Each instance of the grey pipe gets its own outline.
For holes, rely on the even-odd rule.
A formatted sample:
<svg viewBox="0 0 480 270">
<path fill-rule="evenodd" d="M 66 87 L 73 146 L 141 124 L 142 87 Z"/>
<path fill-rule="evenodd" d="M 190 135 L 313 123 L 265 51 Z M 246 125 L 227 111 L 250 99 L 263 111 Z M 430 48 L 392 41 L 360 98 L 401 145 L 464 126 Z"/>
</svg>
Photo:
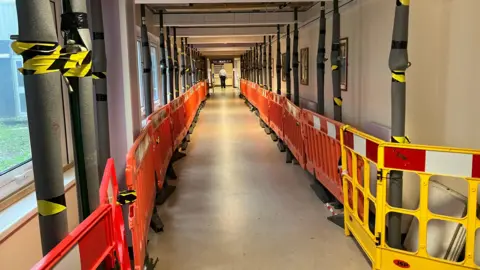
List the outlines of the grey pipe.
<svg viewBox="0 0 480 270">
<path fill-rule="evenodd" d="M 187 81 L 186 80 L 186 62 L 185 47 L 184 38 L 181 38 L 181 66 L 182 88 L 182 93 L 184 93 L 188 90 L 186 86 Z"/>
<path fill-rule="evenodd" d="M 263 80 L 264 88 L 267 89 L 268 89 L 269 86 L 268 85 L 269 80 L 267 80 L 267 41 L 266 36 L 264 36 L 263 51 L 263 63 L 262 67 L 263 75 Z"/>
<path fill-rule="evenodd" d="M 286 69 L 286 98 L 290 100 L 292 100 L 291 89 L 291 51 L 290 47 L 291 47 L 290 29 L 290 25 L 287 25 L 287 29 L 286 48 L 286 63 L 284 68 Z"/>
<path fill-rule="evenodd" d="M 141 33 L 142 51 L 143 59 L 142 57 L 143 71 L 143 79 L 144 97 L 144 101 L 145 115 L 148 116 L 153 112 L 153 106 L 152 83 L 152 77 L 151 72 L 152 64 L 149 43 L 148 34 L 148 30 L 146 24 L 145 9 L 145 5 L 141 4 Z"/>
<path fill-rule="evenodd" d="M 406 93 L 406 83 L 405 72 L 410 65 L 408 57 L 408 41 L 409 19 L 409 6 L 408 1 L 399 1 L 397 0 L 393 30 L 391 49 L 389 59 L 389 67 L 392 73 L 391 94 L 391 119 L 392 127 L 391 132 L 392 136 L 391 141 L 398 143 L 410 143 L 405 136 Z M 390 171 L 389 204 L 393 207 L 402 208 L 403 184 L 403 171 Z M 401 233 L 401 223 L 402 213 L 391 212 L 388 217 L 388 233 L 387 237 L 389 246 L 402 250 Z"/>
<path fill-rule="evenodd" d="M 68 81 L 71 88 L 70 95 L 70 103 L 72 126 L 74 141 L 74 154 L 78 200 L 80 220 L 83 221 L 92 212 L 96 209 L 99 203 L 99 198 L 98 193 L 100 182 L 98 171 L 97 140 L 95 125 L 95 110 L 94 91 L 91 73 L 86 76 L 81 78 L 73 77 L 69 77 Z M 88 25 L 86 0 L 64 0 L 62 5 L 63 9 L 61 29 L 64 33 L 65 40 L 69 45 L 65 46 L 67 52 L 73 51 L 77 51 L 79 46 L 83 46 L 88 50 L 92 50 L 92 44 L 90 32 Z"/>
<path fill-rule="evenodd" d="M 338 0 L 334 0 L 333 5 L 334 5 L 333 12 L 333 18 L 332 41 L 331 57 L 332 75 L 333 94 L 334 100 L 334 120 L 342 123 L 342 109 L 343 101 L 342 101 L 340 84 L 341 82 L 340 72 L 340 68 L 341 63 L 339 58 L 340 56 L 340 22 L 339 5 Z"/>
<path fill-rule="evenodd" d="M 282 91 L 281 90 L 281 83 L 282 69 L 282 65 L 284 65 L 284 63 L 282 63 L 281 52 L 280 32 L 280 25 L 277 25 L 277 51 L 276 67 L 276 71 L 277 77 L 276 75 L 277 83 L 277 94 L 280 95 L 281 95 Z"/>
<path fill-rule="evenodd" d="M 296 7 L 294 10 L 294 30 L 293 51 L 293 64 L 292 62 L 293 70 L 293 79 L 294 83 L 293 92 L 293 99 L 294 103 L 296 106 L 300 106 L 299 85 L 299 69 L 298 48 L 298 41 L 299 37 L 298 24 L 298 10 Z"/>
<path fill-rule="evenodd" d="M 176 32 L 176 28 L 174 26 L 173 31 L 174 38 L 173 36 L 174 46 L 174 62 L 175 80 L 175 98 L 180 96 L 180 69 L 178 55 L 178 49 Z"/>
<path fill-rule="evenodd" d="M 170 29 L 171 28 L 167 27 L 166 32 L 166 54 L 168 61 L 167 71 L 168 77 L 169 98 L 169 102 L 175 98 L 174 95 L 174 83 L 173 79 L 174 75 L 174 69 L 172 57 L 171 45 L 170 38 L 171 40 L 170 33 Z"/>
<path fill-rule="evenodd" d="M 325 114 L 324 110 L 325 104 L 324 98 L 325 70 L 325 53 L 326 25 L 325 6 L 325 2 L 321 2 L 321 12 L 319 22 L 320 25 L 319 30 L 319 34 L 317 54 L 317 113 L 323 115 Z"/>
<path fill-rule="evenodd" d="M 25 91 L 30 139 L 36 196 L 39 213 L 38 217 L 42 250 L 44 256 L 68 235 L 68 224 L 64 188 L 61 142 L 61 133 L 59 128 L 63 119 L 63 105 L 60 72 L 55 72 L 41 75 L 27 75 L 23 76 Z M 55 23 L 49 0 L 16 0 L 16 6 L 19 32 L 18 41 L 34 41 L 59 44 Z M 53 213 L 43 206 L 50 203 L 58 207 L 60 211 Z"/>
<path fill-rule="evenodd" d="M 160 10 L 159 13 L 160 41 L 160 53 L 161 51 L 160 60 L 160 66 L 162 83 L 163 103 L 164 105 L 168 103 L 168 93 L 167 76 L 166 72 L 167 66 L 166 68 L 167 63 L 164 32 L 163 15 L 163 10 Z"/>
<path fill-rule="evenodd" d="M 272 82 L 273 79 L 272 76 L 273 63 L 272 62 L 272 37 L 273 36 L 269 35 L 269 40 L 268 45 L 269 43 L 268 56 L 268 75 L 269 87 L 269 91 L 273 91 Z"/>
</svg>

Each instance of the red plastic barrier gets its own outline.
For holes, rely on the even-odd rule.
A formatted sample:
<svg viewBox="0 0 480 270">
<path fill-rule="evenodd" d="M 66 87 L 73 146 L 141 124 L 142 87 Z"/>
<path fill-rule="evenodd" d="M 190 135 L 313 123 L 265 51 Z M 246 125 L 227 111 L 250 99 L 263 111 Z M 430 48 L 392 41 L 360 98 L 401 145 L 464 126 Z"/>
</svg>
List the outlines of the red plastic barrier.
<svg viewBox="0 0 480 270">
<path fill-rule="evenodd" d="M 194 98 L 194 93 L 193 89 L 189 89 L 184 95 L 185 99 L 184 98 L 185 113 L 186 121 L 185 121 L 187 130 L 189 127 L 190 129 L 191 124 L 192 124 L 196 109 L 195 108 L 194 102 L 195 96 Z"/>
<path fill-rule="evenodd" d="M 153 142 L 154 163 L 157 176 L 157 184 L 160 189 L 163 185 L 163 182 L 165 178 L 166 172 L 168 165 L 173 153 L 172 127 L 170 115 L 170 104 L 167 104 L 149 116 L 148 120 L 151 126 L 150 133 L 151 131 L 150 137 L 152 138 Z"/>
<path fill-rule="evenodd" d="M 155 155 L 153 148 L 155 141 L 151 138 L 152 130 L 152 122 L 150 122 L 142 131 L 134 143 L 127 155 L 126 174 L 126 182 L 129 190 L 136 190 L 137 198 L 136 202 L 130 205 L 129 223 L 132 235 L 133 250 L 135 255 L 134 258 L 135 269 L 143 269 L 144 260 L 146 253 L 147 239 L 150 221 L 152 216 L 154 203 L 157 188 L 155 180 L 159 177 L 156 173 L 155 162 Z"/>
<path fill-rule="evenodd" d="M 284 106 L 285 98 L 273 92 L 269 92 L 269 125 L 270 127 L 282 141 L 283 139 L 284 141 L 283 124 Z"/>
<path fill-rule="evenodd" d="M 301 109 L 293 104 L 291 101 L 287 100 L 284 103 L 284 116 L 283 120 L 284 134 L 284 140 L 287 145 L 299 163 L 302 168 L 305 168 L 305 155 L 303 142 L 304 140 L 302 133 L 301 118 Z"/>
<path fill-rule="evenodd" d="M 245 90 L 247 81 L 243 79 L 241 79 L 240 84 L 240 91 L 243 96 L 245 96 Z"/>
<path fill-rule="evenodd" d="M 260 117 L 268 126 L 269 124 L 269 91 L 262 88 L 258 88 L 257 91 L 257 108 L 259 112 Z"/>
<path fill-rule="evenodd" d="M 107 269 L 112 269 L 115 264 L 115 253 L 121 269 L 130 269 L 130 264 L 128 252 L 124 237 L 124 226 L 122 210 L 120 205 L 117 205 L 118 187 L 113 159 L 109 159 L 106 166 L 100 189 L 100 206 L 40 261 L 32 268 L 36 270 L 59 269 L 78 269 L 87 270 L 96 269 L 104 262 Z M 109 200 L 108 192 L 110 187 L 112 190 L 113 199 Z"/>
<path fill-rule="evenodd" d="M 186 127 L 186 117 L 184 105 L 184 100 L 185 96 L 183 95 L 178 98 L 174 100 L 170 103 L 171 110 L 172 128 L 173 149 L 175 150 L 181 143 L 183 139 L 187 134 L 188 129 Z"/>
<path fill-rule="evenodd" d="M 314 173 L 317 180 L 325 187 L 343 204 L 344 199 L 343 194 L 341 174 L 338 169 L 341 152 L 340 134 L 343 124 L 320 115 L 308 110 L 303 109 L 302 112 L 302 126 L 305 140 L 304 141 L 306 161 L 306 168 L 310 173 Z"/>
</svg>

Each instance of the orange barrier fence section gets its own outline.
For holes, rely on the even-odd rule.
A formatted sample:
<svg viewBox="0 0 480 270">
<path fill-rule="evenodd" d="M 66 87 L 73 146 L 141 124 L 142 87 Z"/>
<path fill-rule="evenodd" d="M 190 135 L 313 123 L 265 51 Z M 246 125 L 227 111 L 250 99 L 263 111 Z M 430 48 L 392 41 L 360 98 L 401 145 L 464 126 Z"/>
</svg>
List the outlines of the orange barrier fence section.
<svg viewBox="0 0 480 270">
<path fill-rule="evenodd" d="M 284 108 L 284 104 L 285 100 L 283 96 L 277 94 L 270 91 L 269 96 L 269 119 L 270 127 L 276 134 L 281 140 L 284 140 L 283 131 L 283 122 Z"/>
<path fill-rule="evenodd" d="M 286 100 L 284 103 L 284 115 L 283 124 L 284 140 L 287 145 L 294 156 L 299 163 L 302 168 L 305 168 L 305 153 L 304 149 L 302 132 L 301 119 L 301 109 L 293 104 L 293 102 Z"/>
<path fill-rule="evenodd" d="M 321 183 L 343 204 L 343 198 L 342 179 L 339 170 L 341 155 L 341 151 L 340 134 L 343 124 L 335 121 L 328 118 L 307 110 L 302 110 L 302 127 L 303 131 L 306 160 L 306 168 L 311 174 L 315 175 L 316 179 Z"/>
<path fill-rule="evenodd" d="M 96 269 L 103 264 L 109 269 L 114 269 L 116 259 L 121 269 L 130 269 L 130 264 L 128 252 L 124 236 L 124 229 L 123 216 L 121 206 L 117 204 L 118 188 L 115 169 L 113 159 L 109 159 L 106 166 L 100 189 L 100 206 L 40 261 L 32 268 L 37 270 L 58 269 L 78 269 L 87 270 Z M 109 190 L 113 191 L 110 199 L 108 194 Z"/>
<path fill-rule="evenodd" d="M 269 125 L 269 91 L 265 89 L 261 88 L 257 88 L 257 102 L 259 114 L 261 119 L 268 125 Z"/>
<path fill-rule="evenodd" d="M 175 150 L 181 143 L 183 139 L 186 135 L 188 130 L 186 126 L 186 116 L 184 104 L 184 96 L 182 95 L 170 103 L 171 112 L 172 128 L 173 149 Z"/>
</svg>

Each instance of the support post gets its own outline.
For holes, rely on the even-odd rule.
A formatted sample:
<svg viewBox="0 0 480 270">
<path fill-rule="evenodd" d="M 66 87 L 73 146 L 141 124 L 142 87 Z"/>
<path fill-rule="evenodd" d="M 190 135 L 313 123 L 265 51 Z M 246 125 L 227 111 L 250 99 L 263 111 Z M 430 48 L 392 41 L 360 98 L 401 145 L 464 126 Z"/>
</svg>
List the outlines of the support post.
<svg viewBox="0 0 480 270">
<path fill-rule="evenodd" d="M 97 0 L 90 0 L 90 4 L 92 16 L 92 32 L 93 42 L 92 46 L 93 54 L 92 62 L 93 70 L 93 74 L 99 79 L 94 81 L 94 87 L 96 95 L 96 104 L 97 116 L 96 120 L 98 148 L 98 172 L 100 180 L 103 175 L 107 161 L 110 156 L 109 120 L 108 110 L 107 93 L 106 66 L 107 67 L 105 48 L 102 8 L 101 2 Z"/>
<path fill-rule="evenodd" d="M 167 27 L 166 32 L 166 54 L 168 61 L 167 71 L 168 77 L 169 98 L 169 101 L 171 101 L 175 98 L 174 93 L 174 79 L 173 81 L 174 75 L 174 70 L 172 54 L 170 30 L 170 27 Z"/>
<path fill-rule="evenodd" d="M 409 11 L 409 0 L 396 0 L 396 7 L 393 30 L 391 49 L 389 59 L 389 67 L 392 73 L 391 94 L 391 123 L 392 127 L 391 131 L 392 135 L 391 141 L 397 143 L 410 143 L 405 134 L 406 93 L 406 78 L 405 73 L 410 64 L 408 57 L 408 49 Z M 389 204 L 393 207 L 402 208 L 403 182 L 403 171 L 390 171 Z M 389 245 L 393 248 L 402 249 L 401 234 L 401 221 L 402 215 L 399 213 L 392 212 L 389 214 L 387 239 Z"/>
<path fill-rule="evenodd" d="M 23 75 L 28 118 L 35 121 L 28 121 L 35 186 L 35 190 L 39 215 L 38 215 L 42 252 L 44 256 L 68 235 L 67 215 L 64 190 L 61 142 L 61 134 L 58 128 L 62 119 L 62 111 L 63 105 L 60 72 L 53 72 L 48 74 L 38 75 Z M 36 41 L 40 43 L 58 44 L 56 27 L 49 0 L 16 0 L 16 7 L 18 19 L 18 42 Z M 49 204 L 55 203 L 60 205 L 57 212 L 45 211 Z M 32 25 L 38 26 L 33 29 Z"/>
<path fill-rule="evenodd" d="M 185 42 L 185 46 L 186 64 L 186 81 L 187 85 L 186 86 L 186 90 L 189 90 L 191 86 L 191 65 L 190 56 L 191 58 L 190 52 L 190 48 L 188 44 L 187 38 L 186 37 L 184 38 Z"/>
<path fill-rule="evenodd" d="M 182 93 L 184 93 L 188 90 L 186 86 L 187 83 L 186 78 L 186 60 L 185 49 L 185 45 L 184 38 L 181 38 L 181 69 L 182 87 Z"/>
<path fill-rule="evenodd" d="M 288 100 L 292 100 L 291 89 L 291 48 L 290 50 L 291 45 L 290 30 L 290 25 L 287 25 L 287 29 L 286 46 L 286 60 L 285 67 L 284 67 L 286 71 L 286 97 Z"/>
<path fill-rule="evenodd" d="M 144 101 L 145 115 L 148 117 L 153 111 L 152 78 L 151 73 L 151 69 L 152 65 L 149 45 L 148 34 L 148 30 L 146 24 L 145 7 L 142 3 L 141 8 L 141 33 L 142 51 L 143 59 L 142 57 L 143 69 L 143 75 Z"/>
<path fill-rule="evenodd" d="M 296 106 L 300 106 L 299 85 L 299 73 L 298 44 L 299 35 L 298 30 L 298 10 L 296 7 L 294 10 L 294 30 L 293 51 L 293 79 L 294 83 L 293 92 L 293 99 L 294 103 Z"/>
<path fill-rule="evenodd" d="M 166 65 L 167 61 L 166 56 L 165 39 L 164 34 L 163 11 L 161 10 L 159 11 L 159 15 L 160 39 L 160 68 L 161 72 L 163 101 L 162 104 L 165 104 L 164 105 L 168 103 L 168 87 L 167 82 Z"/>
<path fill-rule="evenodd" d="M 281 45 L 280 38 L 281 40 L 280 31 L 280 25 L 277 25 L 277 44 L 276 67 L 276 71 L 277 77 L 276 75 L 277 86 L 276 84 L 277 90 L 277 94 L 280 95 L 281 95 L 282 91 L 281 90 L 281 86 L 282 66 L 281 49 Z"/>
<path fill-rule="evenodd" d="M 269 80 L 267 78 L 267 41 L 266 36 L 264 36 L 263 49 L 263 65 L 262 63 L 263 80 L 264 88 L 267 89 L 269 88 L 268 84 Z"/>
<path fill-rule="evenodd" d="M 340 23 L 339 4 L 339 0 L 334 0 L 333 3 L 334 6 L 333 11 L 333 16 L 332 39 L 331 58 L 332 76 L 332 80 L 334 103 L 334 120 L 342 123 L 342 109 L 343 101 L 342 101 L 340 84 L 341 82 L 340 71 L 340 67 L 341 63 L 339 58 L 340 56 Z"/>
<path fill-rule="evenodd" d="M 324 110 L 325 104 L 324 100 L 325 68 L 325 53 L 326 25 L 325 6 L 325 2 L 321 2 L 321 12 L 319 22 L 320 27 L 319 28 L 319 36 L 317 54 L 317 113 L 324 115 Z"/>
<path fill-rule="evenodd" d="M 268 83 L 269 87 L 268 90 L 271 91 L 272 91 L 273 87 L 272 86 L 272 80 L 273 82 L 272 73 L 273 66 L 272 59 L 272 37 L 273 36 L 269 35 L 268 46 Z"/>
<path fill-rule="evenodd" d="M 74 154 L 76 177 L 78 200 L 80 220 L 83 221 L 90 213 L 96 209 L 99 203 L 98 191 L 100 183 L 98 171 L 97 142 L 95 123 L 95 106 L 91 70 L 83 77 L 68 77 L 68 83 L 70 87 L 70 103 L 72 126 L 74 141 Z M 87 6 L 85 0 L 63 0 L 63 10 L 61 26 L 61 30 L 64 31 L 65 45 L 65 52 L 77 52 L 82 48 L 90 51 L 92 48 L 92 44 L 87 16 Z"/>
<path fill-rule="evenodd" d="M 178 49 L 176 31 L 176 27 L 173 28 L 173 32 L 174 52 L 174 61 L 175 81 L 175 98 L 180 96 L 180 75 L 178 53 Z"/>
<path fill-rule="evenodd" d="M 192 85 L 196 84 L 197 74 L 197 65 L 196 67 L 197 61 L 197 53 L 195 49 L 191 45 L 192 56 L 191 60 L 192 66 Z"/>
</svg>

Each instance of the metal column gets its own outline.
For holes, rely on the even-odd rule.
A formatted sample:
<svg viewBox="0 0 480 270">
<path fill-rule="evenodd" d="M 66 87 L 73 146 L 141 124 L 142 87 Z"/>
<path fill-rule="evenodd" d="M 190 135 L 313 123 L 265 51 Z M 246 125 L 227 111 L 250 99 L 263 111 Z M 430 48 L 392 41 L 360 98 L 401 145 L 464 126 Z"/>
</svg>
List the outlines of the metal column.
<svg viewBox="0 0 480 270">
<path fill-rule="evenodd" d="M 153 103 L 152 86 L 152 82 L 151 69 L 152 65 L 150 51 L 148 36 L 148 30 L 146 24 L 145 9 L 145 5 L 141 4 L 141 33 L 142 51 L 143 59 L 142 57 L 143 69 L 143 75 L 144 101 L 145 115 L 148 117 L 153 111 Z"/>
<path fill-rule="evenodd" d="M 292 99 L 291 90 L 291 52 L 290 48 L 291 46 L 290 29 L 290 25 L 287 25 L 287 29 L 286 46 L 286 62 L 284 67 L 286 71 L 286 98 L 290 100 Z"/>
<path fill-rule="evenodd" d="M 276 71 L 277 77 L 276 75 L 277 86 L 276 84 L 277 90 L 277 94 L 280 95 L 282 91 L 281 90 L 282 64 L 286 64 L 284 63 L 282 63 L 281 50 L 281 46 L 280 37 L 281 39 L 280 32 L 280 25 L 277 25 L 277 45 L 276 52 L 277 50 L 276 61 Z"/>
<path fill-rule="evenodd" d="M 343 100 L 342 102 L 340 83 L 341 83 L 340 70 L 340 65 L 341 63 L 339 58 L 340 56 L 340 23 L 339 4 L 339 0 L 334 0 L 333 5 L 334 5 L 333 12 L 332 42 L 331 55 L 332 79 L 333 90 L 334 104 L 334 120 L 342 123 L 342 108 Z"/>
<path fill-rule="evenodd" d="M 175 98 L 179 97 L 180 95 L 180 70 L 178 55 L 178 49 L 176 32 L 176 28 L 174 26 L 173 30 L 173 34 L 174 50 L 174 59 L 175 87 Z"/>
<path fill-rule="evenodd" d="M 68 235 L 68 229 L 64 185 L 61 146 L 61 134 L 59 128 L 61 121 L 63 121 L 62 112 L 63 105 L 60 72 L 54 72 L 41 75 L 26 74 L 23 76 L 28 118 L 36 121 L 28 121 L 33 168 L 38 211 L 38 216 L 42 249 L 42 254 L 45 255 Z M 18 42 L 38 41 L 35 43 L 52 44 L 50 49 L 58 44 L 56 27 L 49 0 L 16 0 L 16 7 L 18 19 Z M 31 56 L 25 54 L 24 61 L 28 60 Z M 40 48 L 35 53 L 41 54 Z M 21 53 L 15 49 L 17 54 Z M 56 211 L 52 211 L 55 207 Z"/>
<path fill-rule="evenodd" d="M 174 75 L 174 70 L 172 56 L 172 51 L 170 39 L 171 39 L 170 34 L 170 29 L 171 28 L 167 27 L 166 32 L 166 54 L 168 61 L 167 71 L 168 77 L 169 98 L 169 101 L 171 101 L 175 98 L 174 95 L 174 83 L 173 79 Z"/>
<path fill-rule="evenodd" d="M 95 107 L 93 83 L 90 70 L 84 77 L 69 77 L 68 82 L 70 86 L 70 104 L 73 134 L 74 140 L 74 154 L 78 200 L 79 212 L 80 220 L 83 221 L 92 212 L 96 209 L 99 203 L 99 198 L 98 193 L 100 182 L 98 171 L 97 148 L 97 139 L 95 125 Z M 64 33 L 66 52 L 77 52 L 81 49 L 91 50 L 92 46 L 90 31 L 88 27 L 87 10 L 86 0 L 63 0 L 62 4 L 63 10 L 61 28 Z"/>
<path fill-rule="evenodd" d="M 90 4 L 92 16 L 92 30 L 93 42 L 92 46 L 93 52 L 92 64 L 93 68 L 93 75 L 100 79 L 94 81 L 94 87 L 96 95 L 96 107 L 97 113 L 96 117 L 97 129 L 98 151 L 98 172 L 100 179 L 103 175 L 107 160 L 110 156 L 109 122 L 107 95 L 106 66 L 107 66 L 105 48 L 103 23 L 102 8 L 101 2 L 97 0 L 90 0 Z"/>
<path fill-rule="evenodd" d="M 299 71 L 298 66 L 299 68 L 298 49 L 298 38 L 299 40 L 298 34 L 299 36 L 298 29 L 298 11 L 296 7 L 294 10 L 294 30 L 293 51 L 293 64 L 292 62 L 293 70 L 293 79 L 294 83 L 293 92 L 293 99 L 294 103 L 296 106 L 300 106 L 299 87 Z"/>
<path fill-rule="evenodd" d="M 270 34 L 269 36 L 268 45 L 269 43 L 268 50 L 268 79 L 269 89 L 267 90 L 271 91 L 273 90 L 272 83 L 273 78 L 272 77 L 272 70 L 273 66 L 272 59 L 272 37 Z"/>
<path fill-rule="evenodd" d="M 182 86 L 182 93 L 184 93 L 188 90 L 186 84 L 187 84 L 186 77 L 186 72 L 187 74 L 186 68 L 187 68 L 186 64 L 185 45 L 184 38 L 181 38 L 181 68 Z"/>
<path fill-rule="evenodd" d="M 159 13 L 160 41 L 160 66 L 162 83 L 163 103 L 164 105 L 168 103 L 168 87 L 167 82 L 166 65 L 167 61 L 166 56 L 165 39 L 164 34 L 163 13 L 162 9 L 161 11 L 160 9 Z"/>
<path fill-rule="evenodd" d="M 409 0 L 396 0 L 396 6 L 391 49 L 389 59 L 389 67 L 392 73 L 391 94 L 391 123 L 392 127 L 391 132 L 392 136 L 391 141 L 398 143 L 410 143 L 405 134 L 406 93 L 406 80 L 405 73 L 410 64 L 408 58 L 408 50 L 409 10 Z M 389 204 L 393 207 L 402 208 L 403 182 L 403 172 L 399 171 L 390 171 Z M 388 217 L 388 233 L 387 238 L 389 246 L 402 250 L 401 235 L 401 213 L 391 212 Z"/>
<path fill-rule="evenodd" d="M 263 49 L 263 65 L 262 63 L 263 80 L 264 88 L 267 89 L 269 88 L 268 84 L 269 80 L 267 78 L 267 41 L 266 36 L 264 36 Z"/>
<path fill-rule="evenodd" d="M 324 98 L 325 71 L 325 55 L 326 49 L 325 51 L 326 27 L 325 2 L 321 2 L 321 12 L 319 22 L 320 27 L 319 28 L 319 34 L 317 54 L 317 113 L 324 115 L 324 109 L 325 105 Z"/>
</svg>

